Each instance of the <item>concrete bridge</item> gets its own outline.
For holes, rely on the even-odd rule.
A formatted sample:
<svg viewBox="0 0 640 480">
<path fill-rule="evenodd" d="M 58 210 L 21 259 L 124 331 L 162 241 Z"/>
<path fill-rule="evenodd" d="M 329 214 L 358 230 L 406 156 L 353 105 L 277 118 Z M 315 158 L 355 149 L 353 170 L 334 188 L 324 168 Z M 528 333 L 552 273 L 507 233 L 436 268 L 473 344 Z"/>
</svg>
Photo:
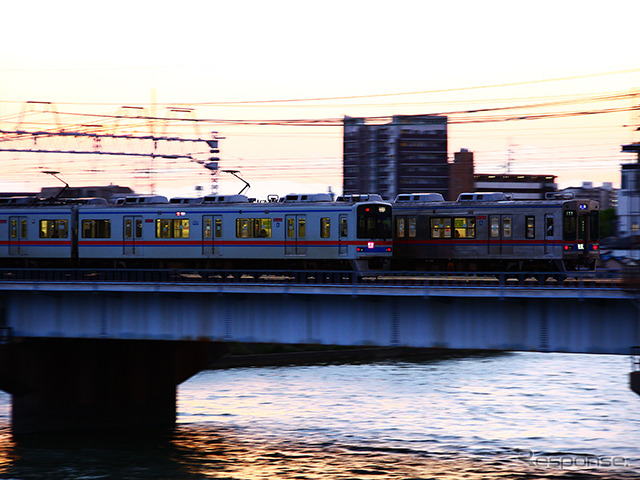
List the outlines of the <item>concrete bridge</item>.
<svg viewBox="0 0 640 480">
<path fill-rule="evenodd" d="M 0 387 L 13 395 L 13 431 L 19 433 L 52 430 L 129 426 L 173 426 L 177 385 L 202 369 L 217 356 L 223 355 L 225 342 L 259 342 L 435 348 L 629 354 L 631 346 L 640 344 L 640 318 L 637 292 L 624 290 L 606 279 L 590 283 L 578 280 L 562 283 L 532 278 L 515 282 L 492 278 L 398 278 L 354 281 L 334 273 L 304 275 L 304 281 L 291 281 L 287 272 L 264 275 L 217 275 L 213 279 L 198 273 L 183 273 L 169 281 L 142 278 L 137 281 L 69 275 L 64 278 L 0 280 L 0 326 L 6 340 L 0 351 Z"/>
</svg>

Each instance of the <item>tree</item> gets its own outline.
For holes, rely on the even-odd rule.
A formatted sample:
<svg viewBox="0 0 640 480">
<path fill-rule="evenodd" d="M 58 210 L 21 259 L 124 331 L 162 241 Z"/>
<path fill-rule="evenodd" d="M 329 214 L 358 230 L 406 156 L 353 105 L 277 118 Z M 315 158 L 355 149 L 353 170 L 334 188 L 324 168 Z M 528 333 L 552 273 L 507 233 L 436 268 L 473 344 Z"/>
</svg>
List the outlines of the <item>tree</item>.
<svg viewBox="0 0 640 480">
<path fill-rule="evenodd" d="M 608 237 L 617 236 L 617 216 L 615 208 L 608 208 L 610 209 L 600 210 L 600 238 L 603 239 Z"/>
</svg>

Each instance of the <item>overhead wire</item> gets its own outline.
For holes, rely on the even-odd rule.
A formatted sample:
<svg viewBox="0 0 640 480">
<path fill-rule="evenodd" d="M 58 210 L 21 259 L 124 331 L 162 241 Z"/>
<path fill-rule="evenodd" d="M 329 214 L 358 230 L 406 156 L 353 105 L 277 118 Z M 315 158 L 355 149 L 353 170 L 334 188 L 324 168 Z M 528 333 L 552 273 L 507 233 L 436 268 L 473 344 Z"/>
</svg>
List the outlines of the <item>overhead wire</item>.
<svg viewBox="0 0 640 480">
<path fill-rule="evenodd" d="M 569 76 L 546 78 L 514 82 L 498 83 L 457 87 L 401 92 L 390 92 L 374 94 L 350 95 L 318 97 L 274 99 L 227 101 L 187 102 L 157 102 L 145 103 L 141 105 L 174 106 L 213 106 L 228 105 L 289 103 L 312 102 L 321 102 L 333 100 L 348 100 L 370 98 L 380 98 L 401 96 L 435 94 L 509 87 L 555 82 L 569 81 L 590 78 L 636 73 L 640 72 L 640 68 L 625 69 Z M 56 102 L 56 104 L 63 105 L 106 106 L 124 105 L 129 102 Z M 22 101 L 8 100 L 0 100 L 0 103 L 23 103 Z M 0 69 L 0 71 L 14 71 L 10 69 Z M 142 67 L 130 67 L 137 69 Z"/>
<path fill-rule="evenodd" d="M 617 107 L 534 112 L 532 110 L 587 103 L 617 102 L 636 98 L 637 94 L 621 92 L 608 92 L 601 95 L 583 96 L 579 95 L 561 96 L 544 101 L 514 105 L 507 105 L 436 112 L 431 115 L 445 115 L 449 117 L 448 124 L 458 126 L 483 124 L 488 127 L 497 124 L 522 120 L 558 119 L 571 117 L 601 115 L 638 111 L 638 106 Z M 274 128 L 283 128 L 289 133 L 289 127 L 305 126 L 310 127 L 342 127 L 344 118 L 278 119 L 268 119 L 172 118 L 160 116 L 140 115 L 110 115 L 81 112 L 56 112 L 63 118 L 79 116 L 92 119 L 85 123 L 65 123 L 63 130 L 75 129 L 79 130 L 97 128 L 109 131 L 121 121 L 128 124 L 122 128 L 140 129 L 148 128 L 150 122 L 164 122 L 173 126 L 194 123 L 209 125 L 213 128 L 223 124 L 229 127 L 266 126 Z M 264 163 L 270 163 L 269 172 L 276 171 L 281 175 L 296 170 L 299 175 L 308 175 L 300 171 L 300 162 L 327 162 L 328 158 L 324 160 L 310 157 L 286 158 L 278 160 L 284 162 L 297 162 L 293 168 L 273 165 L 274 159 L 255 159 L 255 166 L 247 164 L 241 168 L 257 170 L 253 174 L 259 175 L 258 169 L 264 169 Z M 28 125 L 57 126 L 54 122 L 33 122 L 36 116 L 47 112 L 29 112 L 1 117 L 2 122 L 18 119 Z M 372 98 L 380 96 L 411 95 L 419 93 L 432 93 L 440 91 L 423 91 L 367 96 L 332 97 L 286 100 L 293 102 L 329 100 L 338 98 L 343 99 Z M 313 137 L 320 134 L 314 130 L 310 131 L 283 134 L 279 136 L 298 138 L 305 136 Z M 274 133 L 266 134 L 242 131 L 233 136 L 274 136 Z M 367 121 L 380 122 L 388 120 L 392 116 L 366 116 Z M 577 149 L 572 146 L 550 146 L 535 148 L 550 150 Z M 332 167 L 306 165 L 304 169 L 319 169 Z M 578 128 L 596 128 L 587 126 L 567 128 L 568 133 Z M 510 114 L 505 112 L 525 110 L 522 114 Z M 594 156 L 573 158 L 593 160 Z M 533 127 L 528 129 L 545 130 L 547 127 Z M 531 99 L 543 99 L 549 97 L 524 97 Z M 261 103 L 269 104 L 281 102 L 276 100 Z M 325 133 L 327 138 L 334 138 L 334 134 Z M 251 102 L 236 102 L 236 105 L 244 105 Z M 558 163 L 553 167 L 564 168 L 563 164 Z M 473 88 L 488 88 L 492 86 L 481 86 Z M 495 99 L 486 102 L 490 103 L 500 101 Z M 519 157 L 526 154 L 518 151 Z M 340 158 L 335 161 L 340 167 Z M 99 121 L 100 125 L 89 125 Z M 445 91 L 455 91 L 459 89 L 448 89 Z M 446 104 L 456 104 L 451 102 L 442 102 Z M 493 85 L 503 86 L 512 84 Z M 517 136 L 523 135 L 520 131 Z M 378 105 L 365 105 L 369 107 Z"/>
</svg>

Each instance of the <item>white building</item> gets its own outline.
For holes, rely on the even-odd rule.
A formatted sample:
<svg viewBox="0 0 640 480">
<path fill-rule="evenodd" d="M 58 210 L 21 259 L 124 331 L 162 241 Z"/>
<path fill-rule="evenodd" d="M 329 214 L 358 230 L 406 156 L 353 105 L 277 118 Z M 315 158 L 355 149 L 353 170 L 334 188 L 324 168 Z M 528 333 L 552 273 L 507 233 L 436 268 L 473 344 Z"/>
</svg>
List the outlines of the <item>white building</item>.
<svg viewBox="0 0 640 480">
<path fill-rule="evenodd" d="M 618 235 L 621 237 L 640 235 L 640 164 L 635 163 L 622 165 L 621 176 L 621 188 L 618 193 Z"/>
<path fill-rule="evenodd" d="M 611 182 L 604 182 L 601 187 L 594 187 L 593 182 L 583 182 L 582 187 L 571 187 L 561 190 L 561 193 L 573 193 L 576 198 L 584 198 L 598 201 L 601 210 L 617 207 L 618 197 L 618 191 L 614 189 Z"/>
</svg>

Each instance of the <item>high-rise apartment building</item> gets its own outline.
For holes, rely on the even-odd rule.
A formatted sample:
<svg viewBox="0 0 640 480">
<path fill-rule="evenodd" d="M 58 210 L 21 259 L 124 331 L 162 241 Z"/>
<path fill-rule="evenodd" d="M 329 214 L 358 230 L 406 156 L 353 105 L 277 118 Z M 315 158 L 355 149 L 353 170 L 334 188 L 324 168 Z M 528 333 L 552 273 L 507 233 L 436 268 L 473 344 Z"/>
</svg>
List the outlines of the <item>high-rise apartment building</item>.
<svg viewBox="0 0 640 480">
<path fill-rule="evenodd" d="M 447 158 L 447 117 L 427 115 L 399 115 L 392 117 L 391 123 L 382 124 L 370 122 L 364 118 L 345 117 L 343 123 L 344 127 L 343 150 L 343 190 L 344 194 L 365 193 L 377 193 L 390 200 L 400 193 L 437 192 L 447 198 L 449 177 Z"/>
</svg>

